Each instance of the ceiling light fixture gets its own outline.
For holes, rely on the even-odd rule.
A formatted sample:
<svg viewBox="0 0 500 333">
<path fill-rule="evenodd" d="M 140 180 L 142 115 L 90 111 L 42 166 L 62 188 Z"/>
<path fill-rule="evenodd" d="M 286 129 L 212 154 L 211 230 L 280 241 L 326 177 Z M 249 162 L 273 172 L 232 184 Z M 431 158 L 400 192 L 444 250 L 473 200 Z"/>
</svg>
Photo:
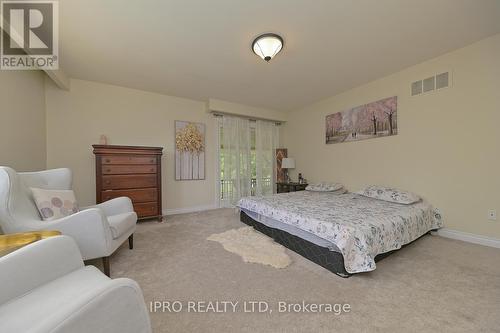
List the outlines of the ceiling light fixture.
<svg viewBox="0 0 500 333">
<path fill-rule="evenodd" d="M 282 37 L 276 34 L 272 33 L 267 33 L 259 36 L 254 40 L 252 46 L 253 52 L 267 62 L 269 62 L 272 58 L 282 50 L 284 43 Z"/>
</svg>

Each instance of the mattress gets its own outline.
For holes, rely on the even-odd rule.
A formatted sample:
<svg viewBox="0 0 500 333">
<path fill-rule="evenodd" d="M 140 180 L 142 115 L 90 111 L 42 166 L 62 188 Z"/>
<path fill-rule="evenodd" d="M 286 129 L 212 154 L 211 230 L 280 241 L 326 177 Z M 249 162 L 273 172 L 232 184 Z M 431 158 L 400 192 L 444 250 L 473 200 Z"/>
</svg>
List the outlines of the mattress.
<svg viewBox="0 0 500 333">
<path fill-rule="evenodd" d="M 343 257 L 340 252 L 330 251 L 328 248 L 317 245 L 309 241 L 279 229 L 270 227 L 262 223 L 255 220 L 244 212 L 246 211 L 241 210 L 240 215 L 241 222 L 251 226 L 256 230 L 272 238 L 276 242 L 297 253 L 307 259 L 319 265 L 341 277 L 346 278 L 352 276 L 345 270 Z M 376 259 L 376 260 L 380 259 L 381 254 Z"/>
<path fill-rule="evenodd" d="M 375 259 L 377 255 L 398 249 L 432 230 L 439 229 L 442 225 L 441 220 L 429 203 L 423 201 L 410 205 L 405 205 L 374 199 L 351 193 L 340 195 L 324 192 L 301 191 L 273 195 L 242 198 L 238 204 L 240 208 L 269 223 L 275 223 L 273 227 L 283 230 L 284 224 L 299 237 L 313 235 L 317 238 L 309 238 L 313 244 L 326 241 L 331 244 L 326 247 L 338 250 L 343 255 L 345 268 L 348 273 L 355 273 L 371 271 L 376 268 Z"/>
<path fill-rule="evenodd" d="M 299 237 L 312 243 L 319 246 L 327 248 L 331 251 L 340 252 L 336 245 L 329 241 L 323 238 L 317 236 L 311 233 L 296 227 L 290 224 L 283 223 L 278 220 L 271 218 L 265 216 L 255 212 L 253 212 L 244 208 L 240 208 L 243 212 L 254 220 L 260 222 L 268 227 L 281 230 L 287 232 L 292 235 Z"/>
</svg>

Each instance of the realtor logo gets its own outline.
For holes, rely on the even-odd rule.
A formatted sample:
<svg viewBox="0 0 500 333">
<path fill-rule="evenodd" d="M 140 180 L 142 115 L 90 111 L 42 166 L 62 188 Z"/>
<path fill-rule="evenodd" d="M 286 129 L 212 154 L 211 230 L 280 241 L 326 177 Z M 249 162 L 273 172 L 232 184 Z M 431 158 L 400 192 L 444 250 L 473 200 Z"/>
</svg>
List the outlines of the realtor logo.
<svg viewBox="0 0 500 333">
<path fill-rule="evenodd" d="M 58 69 L 58 1 L 11 1 L 3 0 L 1 3 L 1 20 L 2 25 L 0 63 L 0 68 L 4 70 L 35 70 L 39 69 L 48 70 L 53 70 Z"/>
</svg>

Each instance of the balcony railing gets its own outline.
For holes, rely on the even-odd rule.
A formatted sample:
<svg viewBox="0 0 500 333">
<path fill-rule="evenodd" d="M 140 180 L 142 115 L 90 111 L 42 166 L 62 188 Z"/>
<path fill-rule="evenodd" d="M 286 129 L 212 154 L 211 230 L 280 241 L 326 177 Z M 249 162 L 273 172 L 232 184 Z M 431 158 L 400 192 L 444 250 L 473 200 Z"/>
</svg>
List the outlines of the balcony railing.
<svg viewBox="0 0 500 333">
<path fill-rule="evenodd" d="M 235 180 L 221 180 L 221 185 L 220 183 L 221 188 L 220 192 L 221 198 L 222 200 L 227 198 L 231 198 L 233 193 L 234 184 Z M 251 195 L 254 196 L 256 192 L 257 183 L 257 179 L 256 178 L 252 178 L 250 183 Z M 272 187 L 271 177 L 267 177 L 269 178 L 263 178 L 261 181 L 261 186 L 264 187 Z"/>
</svg>

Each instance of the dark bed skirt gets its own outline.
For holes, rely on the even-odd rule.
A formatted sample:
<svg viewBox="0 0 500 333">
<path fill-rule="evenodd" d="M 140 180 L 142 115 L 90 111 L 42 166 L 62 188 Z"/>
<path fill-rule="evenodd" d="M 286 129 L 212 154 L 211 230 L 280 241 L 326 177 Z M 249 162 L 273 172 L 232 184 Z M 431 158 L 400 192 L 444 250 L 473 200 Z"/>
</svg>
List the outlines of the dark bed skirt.
<svg viewBox="0 0 500 333">
<path fill-rule="evenodd" d="M 269 227 L 253 219 L 242 210 L 240 213 L 240 220 L 244 223 L 252 227 L 256 230 L 272 238 L 278 243 L 284 246 L 311 261 L 323 267 L 341 277 L 346 278 L 350 277 L 353 274 L 346 272 L 344 265 L 344 260 L 342 254 L 337 252 L 331 251 L 327 248 L 315 244 L 282 230 Z M 378 261 L 388 256 L 397 250 L 385 253 L 375 256 L 375 261 Z"/>
</svg>

